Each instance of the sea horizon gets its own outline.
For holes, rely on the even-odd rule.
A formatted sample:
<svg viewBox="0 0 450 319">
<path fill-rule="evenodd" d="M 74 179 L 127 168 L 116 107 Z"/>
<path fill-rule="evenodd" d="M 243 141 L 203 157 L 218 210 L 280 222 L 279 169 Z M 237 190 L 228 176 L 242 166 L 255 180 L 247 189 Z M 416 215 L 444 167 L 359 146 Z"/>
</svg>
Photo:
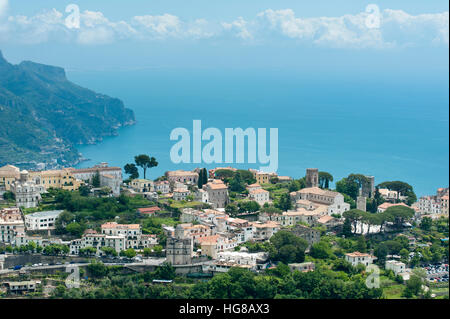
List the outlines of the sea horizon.
<svg viewBox="0 0 450 319">
<path fill-rule="evenodd" d="M 448 103 L 448 79 L 442 71 L 442 78 L 436 77 L 422 78 L 401 76 L 401 80 L 394 77 L 387 78 L 373 72 L 370 76 L 330 73 L 325 77 L 321 74 L 306 74 L 298 70 L 249 68 L 245 70 L 161 67 L 138 70 L 94 71 L 68 70 L 68 78 L 73 82 L 120 99 L 136 113 L 136 125 L 120 128 L 117 136 L 104 138 L 102 142 L 92 145 L 76 146 L 87 160 L 80 163 L 76 167 L 87 167 L 102 162 L 121 167 L 134 161 L 134 155 L 147 154 L 156 158 L 160 165 L 148 171 L 147 178 L 155 179 L 168 170 L 184 169 L 189 170 L 198 167 L 214 168 L 220 166 L 231 166 L 244 169 L 250 168 L 259 169 L 259 164 L 230 164 L 226 163 L 200 164 L 175 164 L 171 162 L 169 152 L 175 141 L 169 141 L 170 132 L 177 127 L 183 127 L 192 132 L 192 120 L 202 120 L 202 128 L 215 127 L 223 132 L 225 128 L 279 128 L 279 163 L 277 173 L 295 178 L 303 177 L 307 167 L 314 167 L 332 174 L 335 182 L 352 173 L 358 173 L 374 176 L 376 184 L 386 181 L 401 180 L 412 185 L 418 197 L 435 193 L 437 187 L 448 187 Z"/>
</svg>

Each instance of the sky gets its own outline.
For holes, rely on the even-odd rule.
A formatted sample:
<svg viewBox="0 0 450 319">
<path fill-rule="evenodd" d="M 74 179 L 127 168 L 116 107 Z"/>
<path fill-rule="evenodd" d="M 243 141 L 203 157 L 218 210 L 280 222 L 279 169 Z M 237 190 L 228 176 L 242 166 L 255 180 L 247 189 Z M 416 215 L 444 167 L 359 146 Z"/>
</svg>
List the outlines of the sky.
<svg viewBox="0 0 450 319">
<path fill-rule="evenodd" d="M 394 0 L 373 2 L 320 0 L 316 1 L 274 0 L 229 0 L 225 1 L 197 0 L 138 0 L 130 1 L 108 0 L 82 0 L 74 1 L 48 0 L 34 1 L 12 0 L 0 0 L 0 48 L 7 59 L 14 63 L 29 60 L 61 66 L 69 70 L 81 70 L 138 69 L 167 67 L 188 68 L 298 68 L 310 72 L 325 72 L 330 69 L 354 71 L 369 67 L 374 71 L 390 70 L 406 71 L 412 67 L 430 71 L 448 66 L 449 24 L 448 1 L 402 1 Z M 73 26 L 74 11 L 66 12 L 66 6 L 74 4 L 79 12 L 79 28 Z"/>
</svg>

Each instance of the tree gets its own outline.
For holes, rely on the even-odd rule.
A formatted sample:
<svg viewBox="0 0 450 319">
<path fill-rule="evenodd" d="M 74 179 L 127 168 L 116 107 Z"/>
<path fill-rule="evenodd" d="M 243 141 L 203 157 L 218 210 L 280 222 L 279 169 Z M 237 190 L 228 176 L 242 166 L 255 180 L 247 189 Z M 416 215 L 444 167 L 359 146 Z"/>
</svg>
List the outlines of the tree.
<svg viewBox="0 0 450 319">
<path fill-rule="evenodd" d="M 137 169 L 136 164 L 132 163 L 131 163 L 124 165 L 124 169 L 125 173 L 129 175 L 130 179 L 137 179 L 139 176 L 138 167 Z"/>
<path fill-rule="evenodd" d="M 231 180 L 229 184 L 230 188 L 230 191 L 236 192 L 240 193 L 244 191 L 245 189 L 244 183 L 242 182 L 240 174 L 235 174 L 233 178 Z"/>
<path fill-rule="evenodd" d="M 352 234 L 352 223 L 350 219 L 351 218 L 345 218 L 345 221 L 344 221 L 342 233 L 346 238 L 351 236 Z"/>
<path fill-rule="evenodd" d="M 136 252 L 133 248 L 129 248 L 125 250 L 121 250 L 120 255 L 126 257 L 130 259 L 135 257 L 136 256 Z"/>
<path fill-rule="evenodd" d="M 104 246 L 100 248 L 102 252 L 103 251 L 104 252 L 106 256 L 117 256 L 117 253 L 115 249 L 111 247 L 105 246 Z"/>
<path fill-rule="evenodd" d="M 200 168 L 199 175 L 197 183 L 198 188 L 201 189 L 203 185 L 204 178 L 203 177 L 204 172 L 202 168 L 201 170 Z"/>
<path fill-rule="evenodd" d="M 100 174 L 98 170 L 92 178 L 92 186 L 95 188 L 99 188 L 101 183 L 100 182 Z"/>
<path fill-rule="evenodd" d="M 87 185 L 84 184 L 79 187 L 78 191 L 81 196 L 85 197 L 89 196 L 90 192 L 90 187 Z"/>
<path fill-rule="evenodd" d="M 392 206 L 387 209 L 386 209 L 385 213 L 386 215 L 390 215 L 394 220 L 396 227 L 399 228 L 405 223 L 405 221 L 413 217 L 415 213 L 415 212 L 412 208 L 403 206 Z"/>
<path fill-rule="evenodd" d="M 202 171 L 203 172 L 202 175 L 202 184 L 204 185 L 208 183 L 208 172 L 206 168 L 203 168 Z"/>
<path fill-rule="evenodd" d="M 410 277 L 406 284 L 406 288 L 404 292 L 404 296 L 408 298 L 412 297 L 413 295 L 417 296 L 423 292 L 423 284 L 424 280 L 426 277 L 426 273 L 421 269 L 414 269 L 413 272 Z"/>
<path fill-rule="evenodd" d="M 287 211 L 292 208 L 292 203 L 290 197 L 291 196 L 287 193 L 285 193 L 280 196 L 279 200 L 275 202 L 275 206 L 283 211 Z"/>
<path fill-rule="evenodd" d="M 366 252 L 367 248 L 365 237 L 362 235 L 357 238 L 356 246 L 356 250 L 363 253 Z"/>
<path fill-rule="evenodd" d="M 76 222 L 72 222 L 66 226 L 66 231 L 73 236 L 77 237 L 81 237 L 85 229 L 85 226 L 80 224 Z"/>
<path fill-rule="evenodd" d="M 377 186 L 381 188 L 386 188 L 390 190 L 396 191 L 400 194 L 408 197 L 407 202 L 408 206 L 414 203 L 417 199 L 416 194 L 415 194 L 412 186 L 407 183 L 400 181 L 388 181 L 382 183 Z"/>
<path fill-rule="evenodd" d="M 420 228 L 425 231 L 429 231 L 431 229 L 432 223 L 432 219 L 429 217 L 423 217 L 421 222 L 420 224 Z"/>
<path fill-rule="evenodd" d="M 280 261 L 284 263 L 303 262 L 305 257 L 305 251 L 309 244 L 303 239 L 294 235 L 293 233 L 286 231 L 281 231 L 281 230 L 270 238 L 270 243 L 272 244 L 273 250 L 269 252 L 270 258 L 276 261 Z"/>
<path fill-rule="evenodd" d="M 333 177 L 330 173 L 326 172 L 319 172 L 319 182 L 320 188 L 323 188 L 328 189 L 329 187 L 329 183 L 333 181 Z"/>
<path fill-rule="evenodd" d="M 11 191 L 6 191 L 3 195 L 3 199 L 8 202 L 16 201 L 15 200 L 15 194 Z"/>
<path fill-rule="evenodd" d="M 351 178 L 344 178 L 337 182 L 336 183 L 336 191 L 340 193 L 345 194 L 352 198 L 355 201 L 358 195 L 360 186 L 359 185 L 355 178 L 349 179 Z"/>
<path fill-rule="evenodd" d="M 135 161 L 136 165 L 142 168 L 143 170 L 144 175 L 144 179 L 146 179 L 146 170 L 149 168 L 155 167 L 159 164 L 158 163 L 154 157 L 151 157 L 145 154 L 143 154 L 135 156 Z"/>
<path fill-rule="evenodd" d="M 230 203 L 225 207 L 225 211 L 229 216 L 234 217 L 239 213 L 239 210 L 235 203 Z"/>
<path fill-rule="evenodd" d="M 332 255 L 332 251 L 330 246 L 327 242 L 323 241 L 318 242 L 320 243 L 316 243 L 311 246 L 310 251 L 309 253 L 311 257 L 319 259 L 327 259 L 331 257 Z"/>
</svg>

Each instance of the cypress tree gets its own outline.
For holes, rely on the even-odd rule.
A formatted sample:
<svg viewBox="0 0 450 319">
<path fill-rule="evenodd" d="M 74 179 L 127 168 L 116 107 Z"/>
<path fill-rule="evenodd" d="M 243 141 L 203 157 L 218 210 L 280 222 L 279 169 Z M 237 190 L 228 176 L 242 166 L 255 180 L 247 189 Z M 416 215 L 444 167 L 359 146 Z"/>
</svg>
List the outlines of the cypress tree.
<svg viewBox="0 0 450 319">
<path fill-rule="evenodd" d="M 198 183 L 198 188 L 201 189 L 203 185 L 203 171 L 202 168 L 199 172 Z"/>
<path fill-rule="evenodd" d="M 207 168 L 203 168 L 202 170 L 203 172 L 202 176 L 203 180 L 202 181 L 203 185 L 206 184 L 207 184 L 208 180 L 208 173 L 206 169 Z"/>
</svg>

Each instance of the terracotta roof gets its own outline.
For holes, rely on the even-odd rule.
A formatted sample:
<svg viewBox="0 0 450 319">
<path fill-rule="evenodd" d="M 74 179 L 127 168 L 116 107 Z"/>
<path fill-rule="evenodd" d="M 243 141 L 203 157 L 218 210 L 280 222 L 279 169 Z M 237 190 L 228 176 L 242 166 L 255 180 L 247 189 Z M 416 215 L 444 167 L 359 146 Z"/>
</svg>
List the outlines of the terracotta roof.
<svg viewBox="0 0 450 319">
<path fill-rule="evenodd" d="M 127 229 L 139 229 L 141 225 L 137 224 L 119 224 L 115 222 L 108 222 L 106 223 L 101 225 L 101 228 L 104 229 L 116 228 Z"/>
<path fill-rule="evenodd" d="M 334 197 L 338 195 L 339 195 L 339 193 L 333 191 L 320 189 L 319 187 L 312 187 L 308 188 L 305 188 L 298 191 L 298 193 L 308 194 L 312 194 L 325 196 Z"/>
<path fill-rule="evenodd" d="M 253 190 L 248 193 L 252 194 L 256 194 L 269 193 L 269 191 L 262 189 L 255 189 L 257 190 Z"/>
<path fill-rule="evenodd" d="M 153 207 L 139 208 L 138 207 L 138 211 L 142 214 L 151 214 L 161 210 L 160 208 L 156 206 L 151 206 Z"/>
<path fill-rule="evenodd" d="M 393 203 L 391 203 L 386 202 L 378 206 L 378 208 L 386 209 L 390 207 L 397 206 L 402 206 L 410 208 L 409 206 L 403 203 L 391 204 Z"/>
<path fill-rule="evenodd" d="M 318 222 L 324 224 L 332 220 L 334 220 L 334 217 L 327 215 L 323 216 L 318 219 Z"/>
<path fill-rule="evenodd" d="M 369 254 L 365 253 L 361 253 L 357 251 L 352 253 L 347 253 L 344 255 L 351 257 L 368 257 L 375 258 L 375 257 Z"/>
</svg>

